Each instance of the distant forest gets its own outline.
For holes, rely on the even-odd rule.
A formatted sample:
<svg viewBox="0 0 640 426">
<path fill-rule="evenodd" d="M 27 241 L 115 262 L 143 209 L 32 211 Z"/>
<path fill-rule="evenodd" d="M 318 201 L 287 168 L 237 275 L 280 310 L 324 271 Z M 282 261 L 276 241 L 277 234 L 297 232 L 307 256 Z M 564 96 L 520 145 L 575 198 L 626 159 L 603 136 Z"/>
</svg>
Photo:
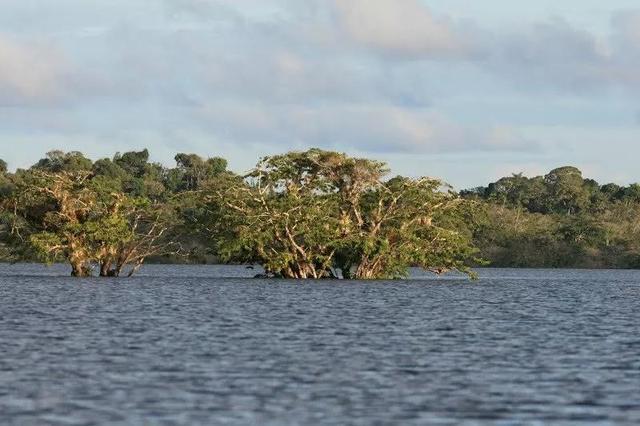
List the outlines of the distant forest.
<svg viewBox="0 0 640 426">
<path fill-rule="evenodd" d="M 479 200 L 482 204 L 482 215 L 479 219 L 479 226 L 474 229 L 474 242 L 483 257 L 498 267 L 528 267 L 623 268 L 640 268 L 640 185 L 621 186 L 614 183 L 600 184 L 593 179 L 584 178 L 580 170 L 574 167 L 561 167 L 551 171 L 544 176 L 528 177 L 518 174 L 503 178 L 487 186 L 462 191 L 461 196 L 468 200 Z"/>
<path fill-rule="evenodd" d="M 543 176 L 527 177 L 517 173 L 485 186 L 456 192 L 438 179 L 391 177 L 384 163 L 316 149 L 263 158 L 246 176 L 228 171 L 226 160 L 181 153 L 176 155 L 174 168 L 149 161 L 149 151 L 120 153 L 94 162 L 78 152 L 52 151 L 31 167 L 10 172 L 6 163 L 0 159 L 0 260 L 8 262 L 26 261 L 69 262 L 74 276 L 134 274 L 145 262 L 179 262 L 202 263 L 225 262 L 262 264 L 268 276 L 288 278 L 394 278 L 406 275 L 408 266 L 419 266 L 436 273 L 457 270 L 471 274 L 472 266 L 521 267 L 640 268 L 640 185 L 601 184 L 585 177 L 576 167 L 560 167 Z"/>
</svg>

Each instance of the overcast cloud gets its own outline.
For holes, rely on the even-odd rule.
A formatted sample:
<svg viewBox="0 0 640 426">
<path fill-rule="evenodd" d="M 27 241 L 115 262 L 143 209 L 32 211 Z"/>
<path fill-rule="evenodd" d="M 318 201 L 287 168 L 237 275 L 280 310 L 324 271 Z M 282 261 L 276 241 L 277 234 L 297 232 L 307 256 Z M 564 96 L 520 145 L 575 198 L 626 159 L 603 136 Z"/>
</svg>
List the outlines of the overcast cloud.
<svg viewBox="0 0 640 426">
<path fill-rule="evenodd" d="M 0 17 L 0 155 L 14 167 L 28 166 L 50 149 L 80 150 L 95 158 L 119 151 L 148 147 L 156 160 L 170 164 L 174 153 L 182 151 L 225 156 L 239 172 L 251 166 L 260 155 L 316 146 L 389 160 L 394 172 L 413 175 L 437 175 L 459 187 L 482 184 L 509 172 L 541 172 L 558 165 L 575 164 L 602 181 L 614 180 L 622 183 L 640 180 L 633 159 L 640 151 L 635 142 L 638 129 L 640 76 L 640 9 L 630 9 L 627 0 L 601 2 L 566 0 L 561 9 L 546 0 L 523 9 L 498 0 L 485 0 L 482 9 L 464 8 L 459 0 L 93 0 L 3 0 Z"/>
</svg>

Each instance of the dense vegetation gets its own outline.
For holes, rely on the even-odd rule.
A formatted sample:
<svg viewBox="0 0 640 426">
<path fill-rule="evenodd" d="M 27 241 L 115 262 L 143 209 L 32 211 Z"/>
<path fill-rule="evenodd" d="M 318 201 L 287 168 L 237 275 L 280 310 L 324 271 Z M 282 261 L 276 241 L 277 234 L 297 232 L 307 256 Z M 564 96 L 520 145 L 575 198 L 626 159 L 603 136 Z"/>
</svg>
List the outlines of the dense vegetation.
<svg viewBox="0 0 640 426">
<path fill-rule="evenodd" d="M 601 185 L 591 179 L 583 178 L 581 171 L 574 167 L 562 167 L 551 171 L 547 175 L 529 178 L 519 174 L 503 178 L 490 185 L 461 192 L 464 199 L 482 201 L 482 216 L 477 218 L 480 226 L 475 229 L 474 241 L 484 258 L 489 260 L 493 266 L 518 267 L 636 268 L 640 267 L 640 185 L 634 184 L 624 187 L 612 183 Z"/>
<path fill-rule="evenodd" d="M 268 276 L 300 279 L 341 277 L 359 279 L 398 278 L 406 275 L 410 266 L 418 266 L 436 273 L 456 270 L 472 274 L 468 268 L 476 259 L 472 239 L 475 202 L 464 200 L 438 180 L 426 178 L 389 177 L 386 165 L 376 161 L 349 157 L 343 154 L 313 149 L 263 158 L 246 177 L 228 172 L 226 161 L 220 158 L 203 159 L 193 154 L 176 154 L 176 168 L 167 168 L 149 161 L 149 151 L 129 152 L 93 162 L 77 152 L 51 152 L 29 169 L 9 173 L 3 161 L 0 176 L 0 234 L 4 258 L 18 260 L 64 261 L 71 265 L 72 275 L 82 277 L 96 272 L 101 276 L 132 275 L 150 258 L 179 258 L 192 261 L 208 254 L 224 262 L 259 263 Z"/>
<path fill-rule="evenodd" d="M 544 176 L 529 178 L 520 174 L 503 178 L 485 187 L 455 193 L 442 182 L 429 178 L 390 177 L 385 163 L 314 149 L 263 158 L 247 175 L 241 176 L 227 170 L 227 162 L 221 158 L 204 159 L 194 154 L 177 154 L 172 169 L 149 161 L 149 151 L 129 152 L 93 162 L 78 152 L 52 151 L 30 168 L 9 172 L 6 163 L 0 159 L 0 260 L 15 261 L 68 262 L 74 276 L 100 275 L 113 277 L 133 274 L 147 261 L 199 262 L 212 261 L 261 264 L 268 276 L 292 278 L 343 278 L 366 279 L 403 277 L 412 265 L 437 273 L 455 270 L 470 273 L 469 267 L 487 262 L 495 266 L 524 267 L 595 267 L 640 268 L 640 185 L 598 184 L 573 167 L 561 167 Z"/>
</svg>

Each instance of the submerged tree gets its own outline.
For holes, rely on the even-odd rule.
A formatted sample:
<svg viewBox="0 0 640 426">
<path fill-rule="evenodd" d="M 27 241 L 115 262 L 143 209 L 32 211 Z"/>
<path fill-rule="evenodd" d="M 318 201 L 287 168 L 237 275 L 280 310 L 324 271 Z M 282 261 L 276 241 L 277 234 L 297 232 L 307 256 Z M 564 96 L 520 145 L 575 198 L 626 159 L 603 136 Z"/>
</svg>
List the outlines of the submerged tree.
<svg viewBox="0 0 640 426">
<path fill-rule="evenodd" d="M 10 176 L 8 176 L 8 168 L 7 164 L 4 160 L 0 159 L 0 260 L 6 260 L 13 259 L 16 245 L 14 241 L 20 237 L 14 232 L 15 226 L 14 214 L 15 204 L 11 198 L 15 189 Z"/>
<path fill-rule="evenodd" d="M 461 200 L 454 193 L 443 190 L 441 182 L 430 178 L 413 179 L 396 177 L 365 193 L 360 203 L 353 208 L 352 227 L 347 233 L 338 257 L 340 268 L 345 276 L 360 279 L 400 278 L 407 275 L 409 266 L 416 266 L 438 274 L 454 270 L 469 273 L 468 262 L 473 259 L 476 252 L 471 242 L 472 235 L 468 225 L 470 203 Z"/>
<path fill-rule="evenodd" d="M 22 175 L 17 183 L 15 198 L 15 214 L 21 216 L 25 225 L 24 233 L 29 235 L 29 241 L 41 258 L 49 262 L 61 259 L 68 261 L 72 268 L 72 275 L 78 277 L 91 275 L 91 251 L 84 227 L 91 219 L 91 215 L 96 203 L 96 197 L 85 185 L 90 176 L 89 172 L 67 172 L 51 173 L 37 170 Z"/>
<path fill-rule="evenodd" d="M 335 201 L 320 178 L 312 155 L 292 155 L 267 157 L 243 180 L 228 177 L 209 186 L 208 193 L 210 212 L 209 223 L 213 223 L 218 252 L 225 261 L 258 262 L 263 266 L 267 274 L 285 278 L 324 278 L 332 275 L 331 268 L 337 240 L 340 236 L 338 224 L 334 213 Z"/>
<path fill-rule="evenodd" d="M 97 178 L 89 171 L 69 171 L 51 172 L 35 169 L 21 172 L 16 179 L 16 189 L 12 199 L 15 222 L 21 224 L 18 231 L 34 250 L 40 259 L 49 262 L 63 260 L 71 265 L 73 276 L 82 277 L 91 275 L 93 265 L 98 263 L 101 276 L 119 276 L 126 267 L 130 266 L 130 275 L 136 272 L 148 256 L 174 253 L 180 248 L 171 238 L 170 232 L 179 222 L 170 203 L 155 203 L 146 198 L 136 197 L 118 191 L 111 185 L 107 185 L 105 179 Z"/>
<path fill-rule="evenodd" d="M 131 276 L 139 270 L 147 258 L 154 256 L 165 256 L 177 254 L 181 251 L 181 245 L 176 240 L 175 230 L 179 221 L 176 205 L 172 203 L 158 203 L 142 198 L 134 198 L 121 194 L 111 194 L 111 199 L 106 203 L 101 205 L 102 210 L 97 214 L 95 219 L 87 227 L 87 234 L 94 251 L 94 259 L 98 263 L 100 276 L 120 277 L 128 266 L 127 275 Z"/>
<path fill-rule="evenodd" d="M 210 221 L 217 223 L 218 249 L 226 260 L 254 261 L 263 265 L 268 274 L 288 278 L 321 278 L 335 276 L 335 268 L 339 268 L 345 278 L 367 279 L 396 278 L 407 274 L 409 266 L 418 266 L 437 273 L 453 269 L 469 272 L 465 264 L 473 255 L 471 235 L 459 221 L 463 205 L 468 204 L 449 191 L 443 191 L 441 182 L 431 179 L 385 178 L 388 170 L 384 163 L 363 159 L 351 158 L 343 154 L 313 149 L 306 152 L 296 152 L 264 158 L 244 181 L 236 181 L 235 185 L 209 190 L 210 212 L 217 212 Z"/>
</svg>

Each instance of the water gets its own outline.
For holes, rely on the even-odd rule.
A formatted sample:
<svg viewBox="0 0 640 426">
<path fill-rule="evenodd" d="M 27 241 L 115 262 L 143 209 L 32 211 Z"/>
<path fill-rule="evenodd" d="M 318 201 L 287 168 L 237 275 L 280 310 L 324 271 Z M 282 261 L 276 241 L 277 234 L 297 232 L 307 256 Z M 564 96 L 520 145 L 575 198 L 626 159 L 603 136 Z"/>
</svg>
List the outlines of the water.
<svg viewBox="0 0 640 426">
<path fill-rule="evenodd" d="M 573 271 L 483 270 L 477 284 L 455 277 L 439 279 L 419 274 L 405 282 L 295 282 L 246 279 L 256 272 L 239 267 L 148 266 L 137 278 L 117 280 L 70 279 L 66 267 L 0 266 L 0 425 L 163 424 L 268 424 L 347 425 L 398 424 L 479 424 L 557 423 L 638 424 L 640 420 L 640 271 Z"/>
</svg>

